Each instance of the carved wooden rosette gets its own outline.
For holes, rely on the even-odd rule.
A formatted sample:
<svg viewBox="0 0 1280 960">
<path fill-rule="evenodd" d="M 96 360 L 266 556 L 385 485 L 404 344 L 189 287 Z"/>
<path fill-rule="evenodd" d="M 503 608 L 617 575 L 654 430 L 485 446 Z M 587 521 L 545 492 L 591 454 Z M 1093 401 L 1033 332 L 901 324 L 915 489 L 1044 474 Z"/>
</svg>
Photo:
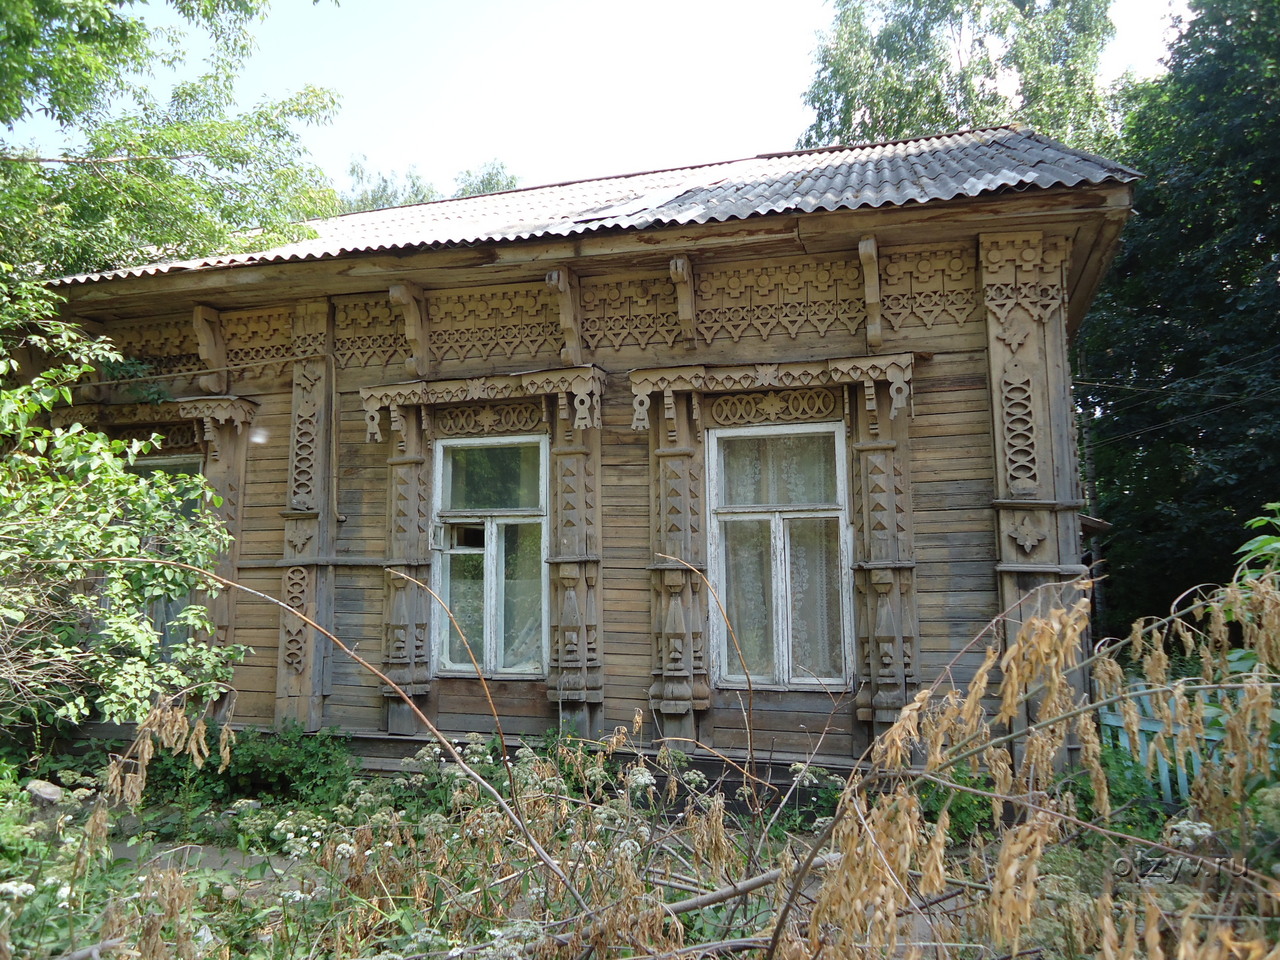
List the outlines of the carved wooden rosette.
<svg viewBox="0 0 1280 960">
<path fill-rule="evenodd" d="M 596 367 L 587 365 L 512 375 L 499 375 L 458 380 L 424 380 L 361 388 L 369 441 L 382 442 L 382 410 L 388 411 L 391 428 L 399 436 L 398 453 L 392 457 L 392 540 L 403 544 L 405 552 L 394 555 L 420 571 L 423 583 L 429 571 L 428 523 L 431 437 L 528 433 L 547 429 L 552 438 L 550 454 L 552 555 L 546 559 L 551 566 L 551 616 L 553 628 L 547 685 L 548 697 L 561 705 L 562 722 L 586 736 L 592 734 L 603 693 L 603 663 L 599 618 L 599 505 L 600 407 L 605 374 Z M 390 591 L 388 621 L 388 669 L 404 671 L 418 696 L 427 694 L 429 628 L 419 632 L 417 625 L 430 623 L 425 599 L 412 601 L 410 593 L 426 596 L 421 589 Z"/>
<path fill-rule="evenodd" d="M 905 455 L 913 356 L 908 354 L 801 362 L 722 366 L 693 365 L 632 371 L 633 429 L 649 431 L 655 491 L 652 539 L 654 667 L 649 699 L 667 737 L 696 738 L 696 712 L 710 707 L 708 656 L 705 644 L 707 617 L 700 577 L 677 559 L 703 570 L 706 553 L 703 442 L 704 415 L 715 425 L 815 421 L 837 417 L 837 392 L 843 388 L 852 396 L 845 409 L 857 408 L 857 438 L 873 446 L 888 479 L 883 483 L 860 485 L 866 506 L 855 506 L 855 516 L 870 517 L 890 531 L 883 546 L 869 550 L 859 566 L 868 585 L 868 615 L 880 618 L 884 628 L 871 635 L 886 647 L 883 654 L 877 649 L 867 707 L 875 719 L 870 698 L 880 692 L 884 703 L 904 701 L 908 677 L 914 678 L 914 603 L 911 582 L 909 503 Z"/>
<path fill-rule="evenodd" d="M 1020 598 L 1041 584 L 1065 580 L 1085 572 L 1079 564 L 1079 494 L 1065 331 L 1066 291 L 1064 268 L 1069 252 L 1069 240 L 1035 233 L 987 234 L 980 238 L 980 263 L 988 336 L 989 373 L 994 406 L 994 429 L 997 449 L 996 500 L 1002 608 L 1014 609 Z M 1011 624 L 1022 619 L 1016 611 Z"/>
<path fill-rule="evenodd" d="M 327 300 L 300 301 L 293 316 L 293 376 L 291 449 L 285 518 L 282 600 L 317 623 L 332 623 L 332 568 L 320 560 L 331 555 L 336 510 L 333 483 L 335 429 L 332 307 Z M 331 658 L 330 645 L 303 621 L 282 611 L 280 627 L 276 719 L 292 718 L 309 730 L 319 729 L 323 720 L 323 699 L 327 691 Z"/>
</svg>

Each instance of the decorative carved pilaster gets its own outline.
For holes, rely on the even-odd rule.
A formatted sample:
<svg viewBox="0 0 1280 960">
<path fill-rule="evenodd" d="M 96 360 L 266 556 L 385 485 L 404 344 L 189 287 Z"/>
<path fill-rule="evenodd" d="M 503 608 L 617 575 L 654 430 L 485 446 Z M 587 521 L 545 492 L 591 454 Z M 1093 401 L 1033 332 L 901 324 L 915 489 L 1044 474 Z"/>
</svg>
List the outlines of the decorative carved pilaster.
<svg viewBox="0 0 1280 960">
<path fill-rule="evenodd" d="M 430 625 L 433 601 L 422 585 L 430 582 L 429 506 L 431 502 L 430 423 L 422 408 L 408 407 L 400 412 L 404 428 L 387 459 L 389 484 L 388 555 L 391 562 L 387 572 L 384 605 L 383 664 L 388 678 L 416 701 L 419 708 L 425 707 L 430 691 Z M 420 732 L 418 719 L 396 689 L 386 685 L 381 689 L 387 706 L 386 725 L 390 734 L 412 735 Z"/>
<path fill-rule="evenodd" d="M 857 589 L 861 675 L 856 700 L 858 718 L 881 726 L 892 723 L 915 694 L 917 680 L 916 615 L 910 485 L 906 470 L 908 459 L 908 432 L 906 420 L 890 421 L 886 431 L 876 415 L 881 403 L 866 403 L 866 391 L 850 387 L 849 411 L 854 462 L 852 511 L 855 529 L 855 582 Z M 882 381 L 872 389 L 886 394 L 893 388 Z"/>
<path fill-rule="evenodd" d="M 336 516 L 333 477 L 334 409 L 333 330 L 332 307 L 327 300 L 300 301 L 293 315 L 293 341 L 294 347 L 291 450 L 285 519 L 285 557 L 288 566 L 283 577 L 282 595 L 288 605 L 320 624 L 331 624 L 332 568 L 318 564 L 317 558 L 331 555 Z M 319 729 L 323 721 L 323 703 L 330 666 L 330 647 L 316 632 L 282 610 L 277 677 L 276 720 L 295 719 L 309 730 Z"/>
<path fill-rule="evenodd" d="M 552 436 L 551 465 L 553 556 L 548 559 L 552 576 L 552 638 L 547 697 L 560 705 L 562 727 L 586 736 L 594 735 L 603 694 L 603 662 L 598 615 L 600 514 L 599 481 L 599 430 L 593 426 L 577 431 L 571 422 L 561 419 Z"/>
<path fill-rule="evenodd" d="M 1022 598 L 1046 583 L 1068 580 L 1085 571 L 1079 564 L 1078 511 L 1080 507 L 1066 349 L 1066 285 L 1064 271 L 1070 241 L 1034 233 L 1012 233 L 980 237 L 981 281 L 988 333 L 989 376 L 995 405 L 994 426 L 998 456 L 996 479 L 997 550 L 1001 608 L 1010 611 L 1005 630 L 1014 630 L 1029 611 L 1021 609 Z"/>
<path fill-rule="evenodd" d="M 664 737 L 688 740 L 698 739 L 697 713 L 711 707 L 706 647 L 706 615 L 702 605 L 702 579 L 683 563 L 705 569 L 705 522 L 702 498 L 702 446 L 697 441 L 697 399 L 692 393 L 664 394 L 661 428 L 651 431 L 652 469 L 655 485 L 651 610 L 653 618 L 654 660 L 650 700 Z"/>
</svg>

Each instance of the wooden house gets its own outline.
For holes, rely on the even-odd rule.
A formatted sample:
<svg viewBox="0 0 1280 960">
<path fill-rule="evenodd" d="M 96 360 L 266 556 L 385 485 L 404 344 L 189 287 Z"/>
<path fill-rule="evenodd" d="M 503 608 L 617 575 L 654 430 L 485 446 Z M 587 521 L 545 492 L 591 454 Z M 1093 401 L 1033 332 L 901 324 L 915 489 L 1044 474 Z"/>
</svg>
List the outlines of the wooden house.
<svg viewBox="0 0 1280 960">
<path fill-rule="evenodd" d="M 493 731 L 490 695 L 508 735 L 532 736 L 559 726 L 594 737 L 644 714 L 647 737 L 739 755 L 748 742 L 776 757 L 854 758 L 925 682 L 967 680 L 982 652 L 960 653 L 979 629 L 1031 587 L 1081 573 L 1077 468 L 1067 349 L 1128 217 L 1134 172 L 1012 126 L 885 144 L 790 153 L 354 214 L 314 223 L 316 238 L 265 252 L 145 266 L 59 280 L 67 311 L 144 364 L 166 399 L 141 401 L 128 383 L 105 382 L 62 414 L 122 435 L 166 433 L 165 459 L 201 467 L 220 491 L 235 542 L 222 570 L 324 624 L 384 670 L 445 732 Z M 253 647 L 237 676 L 239 721 L 345 728 L 369 757 L 403 754 L 422 733 L 398 693 L 262 598 L 231 592 L 213 602 L 219 640 Z"/>
</svg>

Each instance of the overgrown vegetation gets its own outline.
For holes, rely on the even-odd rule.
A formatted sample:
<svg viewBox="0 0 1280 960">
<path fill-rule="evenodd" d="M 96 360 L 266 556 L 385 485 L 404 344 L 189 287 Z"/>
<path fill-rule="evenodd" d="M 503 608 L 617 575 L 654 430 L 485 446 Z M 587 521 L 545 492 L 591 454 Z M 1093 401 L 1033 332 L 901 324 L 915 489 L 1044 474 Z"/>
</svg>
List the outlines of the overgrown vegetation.
<svg viewBox="0 0 1280 960">
<path fill-rule="evenodd" d="M 255 732 L 233 739 L 176 699 L 153 711 L 130 750 L 114 758 L 98 783 L 64 770 L 65 798 L 37 815 L 10 767 L 2 771 L 0 956 L 52 957 L 84 948 L 134 950 L 141 957 L 715 956 L 730 952 L 766 957 L 1036 954 L 1043 957 L 1198 958 L 1277 956 L 1280 900 L 1280 699 L 1280 572 L 1255 564 L 1225 587 L 1189 601 L 1179 615 L 1136 626 L 1128 638 L 1092 652 L 1082 646 L 1089 604 L 1076 584 L 1043 589 L 1038 609 L 1002 647 L 992 644 L 967 689 L 939 685 L 921 692 L 846 780 L 803 762 L 770 777 L 767 766 L 716 765 L 716 779 L 679 753 L 640 751 L 642 718 L 600 743 L 553 737 L 507 756 L 497 739 L 428 740 L 394 777 L 363 777 L 347 767 L 341 737 Z M 183 842 L 218 839 L 241 858 L 231 871 L 191 866 L 183 850 L 141 849 L 121 861 L 110 844 L 110 824 L 131 808 L 131 828 Z M 1190 789 L 1173 806 L 1160 803 L 1150 783 L 1160 757 L 1186 774 Z M 1175 649 L 1191 672 L 1170 672 Z M 1078 686 L 1087 670 L 1095 678 L 1092 696 Z M 834 805 L 816 810 L 825 790 Z"/>
</svg>

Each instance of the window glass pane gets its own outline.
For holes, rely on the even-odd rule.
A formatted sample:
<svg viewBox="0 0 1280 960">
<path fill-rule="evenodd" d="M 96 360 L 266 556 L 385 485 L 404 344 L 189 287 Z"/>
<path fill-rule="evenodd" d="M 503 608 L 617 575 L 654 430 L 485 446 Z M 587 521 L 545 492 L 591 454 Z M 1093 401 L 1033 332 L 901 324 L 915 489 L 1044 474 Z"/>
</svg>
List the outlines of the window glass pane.
<svg viewBox="0 0 1280 960">
<path fill-rule="evenodd" d="M 537 508 L 541 505 L 540 486 L 540 447 L 535 444 L 512 444 L 499 446 L 464 446 L 448 447 L 445 471 L 445 509 L 468 510 Z"/>
<path fill-rule="evenodd" d="M 804 518 L 787 521 L 789 574 L 787 587 L 790 607 L 792 678 L 797 680 L 839 678 L 843 675 L 838 527 L 836 518 Z"/>
<path fill-rule="evenodd" d="M 502 565 L 504 580 L 503 603 L 503 621 L 498 670 L 537 672 L 542 668 L 543 638 L 542 582 L 543 572 L 541 524 L 508 524 L 502 527 Z"/>
<path fill-rule="evenodd" d="M 445 578 L 446 591 L 444 600 L 467 638 L 465 644 L 456 627 L 441 612 L 441 629 L 449 636 L 445 654 L 448 664 L 473 668 L 467 650 L 468 643 L 477 663 L 483 668 L 484 618 L 484 555 L 480 553 L 445 554 L 447 568 Z"/>
<path fill-rule="evenodd" d="M 818 434 L 778 435 L 726 438 L 721 441 L 721 505 L 787 505 L 835 503 L 835 440 L 831 433 Z"/>
<path fill-rule="evenodd" d="M 729 622 L 738 641 L 738 650 L 726 630 L 724 654 L 725 675 L 740 677 L 746 672 L 755 677 L 775 678 L 773 642 L 773 581 L 770 521 L 726 521 L 721 524 L 725 576 L 724 603 Z"/>
</svg>

